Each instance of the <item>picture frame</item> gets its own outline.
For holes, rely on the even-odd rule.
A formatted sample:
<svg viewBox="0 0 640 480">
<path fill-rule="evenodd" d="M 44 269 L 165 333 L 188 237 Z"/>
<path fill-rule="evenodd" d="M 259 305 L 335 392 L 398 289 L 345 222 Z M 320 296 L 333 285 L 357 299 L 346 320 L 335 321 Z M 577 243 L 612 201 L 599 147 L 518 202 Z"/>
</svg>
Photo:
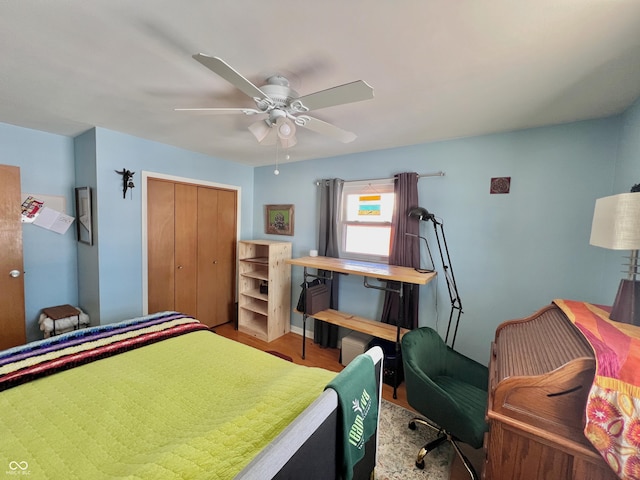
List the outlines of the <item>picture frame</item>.
<svg viewBox="0 0 640 480">
<path fill-rule="evenodd" d="M 91 189 L 90 187 L 79 187 L 75 189 L 75 202 L 77 222 L 76 220 L 77 242 L 93 245 L 92 212 Z"/>
<path fill-rule="evenodd" d="M 270 234 L 294 236 L 294 204 L 281 204 L 279 205 L 265 205 L 265 233 Z"/>
</svg>

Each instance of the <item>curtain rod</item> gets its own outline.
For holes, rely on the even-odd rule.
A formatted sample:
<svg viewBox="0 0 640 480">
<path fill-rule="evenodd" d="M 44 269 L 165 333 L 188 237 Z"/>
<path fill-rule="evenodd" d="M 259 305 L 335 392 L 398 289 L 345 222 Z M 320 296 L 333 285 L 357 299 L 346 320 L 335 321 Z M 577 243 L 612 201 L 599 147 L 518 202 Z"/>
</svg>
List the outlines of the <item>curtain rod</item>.
<svg viewBox="0 0 640 480">
<path fill-rule="evenodd" d="M 418 180 L 419 178 L 428 177 L 445 176 L 445 172 L 441 171 L 438 172 L 421 174 L 417 174 Z M 389 180 L 393 180 L 393 178 L 377 178 L 379 179 L 375 179 L 353 180 L 348 180 L 351 181 L 372 181 Z M 316 181 L 314 185 L 319 186 L 320 185 L 320 181 Z"/>
</svg>

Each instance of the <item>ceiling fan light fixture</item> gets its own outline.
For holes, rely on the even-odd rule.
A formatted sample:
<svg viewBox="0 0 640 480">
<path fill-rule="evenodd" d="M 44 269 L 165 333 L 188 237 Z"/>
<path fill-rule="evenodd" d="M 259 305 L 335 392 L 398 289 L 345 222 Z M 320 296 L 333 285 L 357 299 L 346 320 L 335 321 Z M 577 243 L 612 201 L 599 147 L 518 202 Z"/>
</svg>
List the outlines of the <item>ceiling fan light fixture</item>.
<svg viewBox="0 0 640 480">
<path fill-rule="evenodd" d="M 278 135 L 281 140 L 288 140 L 294 137 L 296 130 L 295 124 L 287 118 L 283 117 L 279 117 L 275 123 Z"/>
<path fill-rule="evenodd" d="M 260 144 L 267 136 L 271 130 L 270 126 L 263 120 L 258 121 L 252 124 L 248 127 L 249 131 L 253 134 Z"/>
<path fill-rule="evenodd" d="M 344 130 L 336 126 L 313 117 L 298 114 L 329 107 L 367 100 L 374 97 L 373 88 L 364 81 L 359 80 L 301 96 L 292 88 L 286 77 L 278 74 L 269 76 L 261 87 L 256 86 L 227 63 L 220 58 L 198 53 L 191 56 L 198 62 L 234 86 L 254 101 L 255 108 L 192 108 L 175 110 L 188 110 L 212 114 L 243 114 L 248 115 L 265 114 L 269 116 L 266 120 L 252 124 L 249 129 L 261 145 L 274 145 L 279 141 L 285 149 L 295 145 L 296 127 L 301 127 L 332 138 L 343 143 L 348 143 L 356 139 L 355 133 Z"/>
</svg>

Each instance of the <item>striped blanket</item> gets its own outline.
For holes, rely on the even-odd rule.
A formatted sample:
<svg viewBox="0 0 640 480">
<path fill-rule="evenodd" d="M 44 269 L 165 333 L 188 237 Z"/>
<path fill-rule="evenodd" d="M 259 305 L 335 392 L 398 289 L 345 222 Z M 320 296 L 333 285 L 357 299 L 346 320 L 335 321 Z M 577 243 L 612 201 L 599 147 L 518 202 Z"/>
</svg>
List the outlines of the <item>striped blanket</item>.
<svg viewBox="0 0 640 480">
<path fill-rule="evenodd" d="M 114 355 L 121 352 L 134 349 L 169 338 L 181 335 L 198 330 L 205 330 L 209 328 L 192 318 L 176 312 L 165 312 L 122 322 L 74 331 L 0 352 L 0 391 L 2 391 L 45 376 Z"/>
<path fill-rule="evenodd" d="M 640 327 L 616 322 L 609 319 L 610 308 L 577 301 L 565 300 L 553 300 L 582 333 L 592 346 L 596 359 L 596 374 L 586 403 L 586 424 L 584 432 L 586 436 L 617 475 L 623 479 L 640 479 Z"/>
</svg>

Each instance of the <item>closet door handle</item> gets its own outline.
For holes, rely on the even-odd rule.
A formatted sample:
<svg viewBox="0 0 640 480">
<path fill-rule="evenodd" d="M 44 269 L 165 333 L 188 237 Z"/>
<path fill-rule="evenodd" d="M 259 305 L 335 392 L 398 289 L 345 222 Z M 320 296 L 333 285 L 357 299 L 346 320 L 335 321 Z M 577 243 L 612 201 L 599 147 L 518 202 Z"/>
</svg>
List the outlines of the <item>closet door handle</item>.
<svg viewBox="0 0 640 480">
<path fill-rule="evenodd" d="M 213 264 L 217 264 L 218 262 L 219 261 L 215 260 L 214 259 Z"/>
<path fill-rule="evenodd" d="M 14 269 L 9 272 L 9 275 L 14 278 L 16 278 L 20 276 L 20 271 Z"/>
<path fill-rule="evenodd" d="M 183 269 L 183 266 L 182 265 L 178 265 L 177 268 L 179 269 Z"/>
</svg>

